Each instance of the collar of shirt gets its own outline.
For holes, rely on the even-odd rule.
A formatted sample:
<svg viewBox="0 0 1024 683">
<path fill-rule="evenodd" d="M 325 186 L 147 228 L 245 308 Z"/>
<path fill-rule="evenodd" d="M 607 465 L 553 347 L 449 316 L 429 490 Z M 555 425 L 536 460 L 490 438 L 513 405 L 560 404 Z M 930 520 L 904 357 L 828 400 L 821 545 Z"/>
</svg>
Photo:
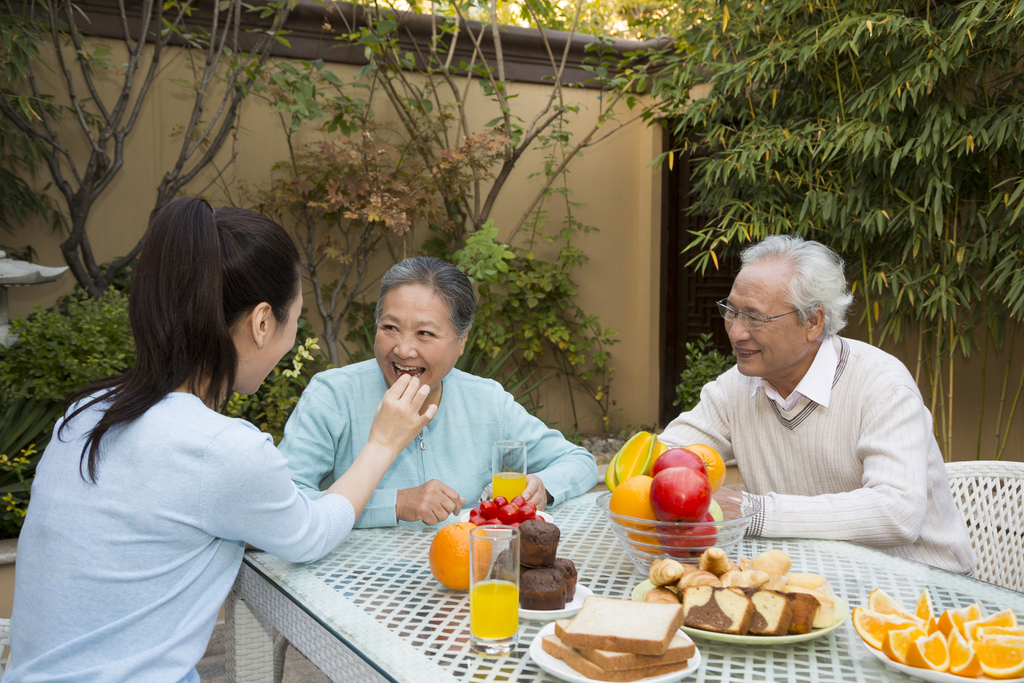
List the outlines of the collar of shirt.
<svg viewBox="0 0 1024 683">
<path fill-rule="evenodd" d="M 752 399 L 759 390 L 763 390 L 767 397 L 775 401 L 783 411 L 791 411 L 802 396 L 827 408 L 838 362 L 838 355 L 835 349 L 834 336 L 828 336 L 820 345 L 811 366 L 792 393 L 785 400 L 770 381 L 762 378 L 760 382 L 755 384 L 751 395 Z"/>
</svg>

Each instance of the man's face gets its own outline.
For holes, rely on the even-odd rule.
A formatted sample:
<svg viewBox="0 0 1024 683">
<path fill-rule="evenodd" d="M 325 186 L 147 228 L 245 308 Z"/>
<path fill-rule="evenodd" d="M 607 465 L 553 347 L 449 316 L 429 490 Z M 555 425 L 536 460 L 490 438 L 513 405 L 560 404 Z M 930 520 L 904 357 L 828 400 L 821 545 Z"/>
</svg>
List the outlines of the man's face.
<svg viewBox="0 0 1024 683">
<path fill-rule="evenodd" d="M 737 358 L 737 366 L 742 375 L 767 378 L 785 398 L 792 392 L 812 364 L 819 345 L 816 341 L 822 330 L 823 312 L 819 309 L 806 322 L 800 323 L 798 314 L 788 315 L 770 321 L 758 329 L 750 329 L 741 315 L 726 327 Z M 788 284 L 792 265 L 787 261 L 771 259 L 756 262 L 744 267 L 736 277 L 727 302 L 729 307 L 739 312 L 748 312 L 770 317 L 790 312 L 795 309 L 788 302 Z"/>
</svg>

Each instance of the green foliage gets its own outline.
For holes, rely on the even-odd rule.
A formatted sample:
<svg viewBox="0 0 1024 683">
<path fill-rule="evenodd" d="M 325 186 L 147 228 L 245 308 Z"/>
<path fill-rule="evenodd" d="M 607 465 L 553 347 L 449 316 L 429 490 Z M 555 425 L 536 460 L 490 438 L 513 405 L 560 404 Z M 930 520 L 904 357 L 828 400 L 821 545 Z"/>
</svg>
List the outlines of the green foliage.
<svg viewBox="0 0 1024 683">
<path fill-rule="evenodd" d="M 0 539 L 17 535 L 23 523 L 27 510 L 33 474 L 41 453 L 50 439 L 53 427 L 63 408 L 62 404 L 48 401 L 25 398 L 16 398 L 0 401 Z"/>
<path fill-rule="evenodd" d="M 223 412 L 227 415 L 247 420 L 262 431 L 272 435 L 276 444 L 281 441 L 287 420 L 313 375 L 332 366 L 319 355 L 315 356 L 310 352 L 319 350 L 318 341 L 312 334 L 305 317 L 300 317 L 295 347 L 282 358 L 255 393 L 248 395 L 233 392 L 229 398 Z"/>
<path fill-rule="evenodd" d="M 829 244 L 851 260 L 847 278 L 864 301 L 869 338 L 902 340 L 911 327 L 922 331 L 921 367 L 930 388 L 943 446 L 950 451 L 952 403 L 944 403 L 951 390 L 943 381 L 957 354 L 969 355 L 978 345 L 977 334 L 983 330 L 1001 344 L 1006 322 L 1024 320 L 1024 93 L 1020 56 L 1024 38 L 1024 4 L 999 0 L 971 0 L 960 3 L 784 0 L 776 4 L 728 2 L 693 5 L 692 54 L 664 54 L 654 60 L 654 93 L 673 106 L 678 118 L 673 130 L 686 149 L 707 155 L 699 165 L 694 212 L 715 217 L 691 242 L 695 262 L 705 267 L 720 254 L 774 233 L 797 233 Z M 712 84 L 707 96 L 688 103 L 690 88 L 703 82 Z"/>
<path fill-rule="evenodd" d="M 18 344 L 7 350 L 0 349 L 0 394 L 11 397 L 31 397 L 36 399 L 63 403 L 69 394 L 98 379 L 119 374 L 126 370 L 134 360 L 134 345 L 128 320 L 126 295 L 111 289 L 100 299 L 68 300 L 65 311 L 36 309 L 30 318 L 17 318 L 12 321 L 12 331 L 20 337 Z"/>
<path fill-rule="evenodd" d="M 689 411 L 699 403 L 701 390 L 705 384 L 714 380 L 736 363 L 735 353 L 724 357 L 718 350 L 713 348 L 712 335 L 704 332 L 697 341 L 685 344 L 686 354 L 686 368 L 680 377 L 680 382 L 676 387 L 676 398 L 672 405 L 682 406 L 681 412 Z"/>
<path fill-rule="evenodd" d="M 609 392 L 612 370 L 608 348 L 619 340 L 613 330 L 601 326 L 598 317 L 587 314 L 573 299 L 579 293 L 570 273 L 587 259 L 574 247 L 567 244 L 560 249 L 557 261 L 549 262 L 536 257 L 532 252 L 496 242 L 497 230 L 489 226 L 466 237 L 466 246 L 454 254 L 460 268 L 476 281 L 479 297 L 474 346 L 493 358 L 510 348 L 516 349 L 516 360 L 526 368 L 552 370 L 565 379 L 570 390 L 575 429 L 580 428 L 574 393 L 578 389 L 595 402 L 602 413 L 602 427 L 608 429 L 613 405 Z"/>
</svg>

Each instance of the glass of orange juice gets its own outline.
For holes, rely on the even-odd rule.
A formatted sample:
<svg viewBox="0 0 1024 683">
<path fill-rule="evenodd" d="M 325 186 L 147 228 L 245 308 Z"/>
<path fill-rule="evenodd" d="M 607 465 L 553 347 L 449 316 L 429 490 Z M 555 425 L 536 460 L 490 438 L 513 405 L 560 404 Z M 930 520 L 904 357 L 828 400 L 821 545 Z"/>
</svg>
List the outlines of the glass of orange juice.
<svg viewBox="0 0 1024 683">
<path fill-rule="evenodd" d="M 472 650 L 489 655 L 503 655 L 513 650 L 518 641 L 519 587 L 519 530 L 512 527 L 495 525 L 475 528 L 470 531 L 470 645 Z"/>
<path fill-rule="evenodd" d="M 525 442 L 519 441 L 494 441 L 492 445 L 492 499 L 502 496 L 509 500 L 522 494 L 526 487 L 527 463 L 527 448 Z"/>
</svg>

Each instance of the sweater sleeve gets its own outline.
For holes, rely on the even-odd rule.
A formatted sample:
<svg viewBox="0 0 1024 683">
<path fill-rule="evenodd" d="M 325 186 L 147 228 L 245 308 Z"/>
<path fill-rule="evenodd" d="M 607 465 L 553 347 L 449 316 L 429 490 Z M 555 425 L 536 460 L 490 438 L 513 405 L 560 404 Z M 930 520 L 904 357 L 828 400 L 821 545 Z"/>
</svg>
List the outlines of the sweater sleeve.
<svg viewBox="0 0 1024 683">
<path fill-rule="evenodd" d="M 851 491 L 813 496 L 783 495 L 771 492 L 764 493 L 761 535 L 769 537 L 790 536 L 846 540 L 884 549 L 916 543 L 925 522 L 928 502 L 928 452 L 933 439 L 929 415 L 918 395 L 907 387 L 896 385 L 872 402 L 871 409 L 864 416 L 855 453 L 844 456 L 858 458 L 863 464 L 862 487 Z M 845 457 L 838 452 L 834 457 Z"/>
<path fill-rule="evenodd" d="M 219 538 L 248 543 L 293 562 L 309 562 L 320 558 L 336 546 L 351 530 L 354 520 L 354 509 L 344 496 L 331 494 L 314 501 L 309 499 L 291 480 L 286 460 L 273 444 L 271 438 L 246 425 L 240 424 L 225 430 L 211 444 L 204 455 L 200 487 L 200 518 L 203 530 Z"/>
<path fill-rule="evenodd" d="M 598 480 L 597 466 L 594 457 L 584 449 L 567 441 L 561 433 L 548 427 L 540 420 L 532 415 L 507 392 L 501 390 L 499 399 L 502 403 L 502 428 L 504 438 L 527 442 L 527 458 L 528 472 L 538 476 L 553 499 L 553 506 L 565 500 L 582 494 L 595 486 Z"/>
<path fill-rule="evenodd" d="M 337 399 L 333 394 L 328 383 L 315 375 L 304 392 L 286 424 L 280 449 L 286 459 L 291 478 L 299 489 L 312 499 L 321 498 L 320 483 L 326 479 L 333 480 L 337 446 L 349 421 L 342 418 L 338 410 Z"/>
</svg>

